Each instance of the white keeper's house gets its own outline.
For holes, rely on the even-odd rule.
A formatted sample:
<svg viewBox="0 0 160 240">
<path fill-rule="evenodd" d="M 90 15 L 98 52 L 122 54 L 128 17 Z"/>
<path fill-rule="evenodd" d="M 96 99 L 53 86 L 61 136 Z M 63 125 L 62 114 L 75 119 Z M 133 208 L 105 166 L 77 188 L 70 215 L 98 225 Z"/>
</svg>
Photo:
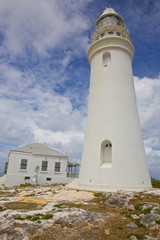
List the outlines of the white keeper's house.
<svg viewBox="0 0 160 240">
<path fill-rule="evenodd" d="M 36 184 L 47 184 L 62 183 L 66 183 L 70 180 L 67 177 L 68 157 L 40 143 L 37 142 L 32 144 L 12 150 L 9 153 L 8 163 L 8 167 L 5 184 L 7 186 L 13 186 L 27 183 Z"/>
</svg>

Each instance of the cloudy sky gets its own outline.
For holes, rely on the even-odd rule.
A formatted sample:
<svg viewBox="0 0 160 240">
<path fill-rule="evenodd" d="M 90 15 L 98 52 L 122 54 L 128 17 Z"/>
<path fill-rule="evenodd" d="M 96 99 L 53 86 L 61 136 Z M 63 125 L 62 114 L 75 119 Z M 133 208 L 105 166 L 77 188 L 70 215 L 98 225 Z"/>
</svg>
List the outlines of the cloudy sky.
<svg viewBox="0 0 160 240">
<path fill-rule="evenodd" d="M 3 172 L 5 162 L 7 161 L 9 150 L 35 142 L 37 139 L 41 142 L 63 153 L 67 153 L 71 161 L 81 161 L 87 111 L 90 69 L 87 58 L 87 52 L 96 19 L 100 16 L 106 7 L 113 7 L 118 13 L 124 17 L 133 44 L 135 48 L 135 55 L 133 63 L 133 69 L 138 108 L 139 112 L 148 165 L 150 172 L 153 177 L 160 178 L 160 81 L 160 49 L 159 45 L 160 39 L 160 0 L 154 0 L 64 0 L 0 0 L 0 130 L 0 172 Z"/>
</svg>

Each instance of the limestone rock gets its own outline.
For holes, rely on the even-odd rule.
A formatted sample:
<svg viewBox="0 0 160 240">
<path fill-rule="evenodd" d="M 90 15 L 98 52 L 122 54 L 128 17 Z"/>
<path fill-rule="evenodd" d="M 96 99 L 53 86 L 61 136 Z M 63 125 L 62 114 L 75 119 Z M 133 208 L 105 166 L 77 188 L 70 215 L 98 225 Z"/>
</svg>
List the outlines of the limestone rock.
<svg viewBox="0 0 160 240">
<path fill-rule="evenodd" d="M 138 239 L 134 236 L 132 236 L 131 235 L 130 240 L 136 240 Z"/>
<path fill-rule="evenodd" d="M 117 207 L 123 206 L 127 203 L 127 199 L 125 199 L 117 197 L 110 197 L 110 198 L 106 200 L 105 204 L 108 206 L 119 206 Z"/>
<path fill-rule="evenodd" d="M 156 225 L 155 219 L 153 215 L 156 215 L 154 214 L 148 214 L 143 217 L 142 218 L 140 222 L 143 226 L 149 229 L 152 228 L 152 229 L 156 229 L 157 227 L 157 223 Z"/>
<path fill-rule="evenodd" d="M 155 237 L 151 237 L 147 235 L 145 235 L 145 240 L 158 240 L 157 236 L 155 239 Z"/>
<path fill-rule="evenodd" d="M 128 205 L 127 208 L 129 210 L 130 210 L 134 211 L 135 209 L 135 207 L 131 204 L 132 205 Z"/>
<path fill-rule="evenodd" d="M 126 227 L 134 228 L 138 228 L 138 226 L 134 223 L 130 223 L 126 225 L 128 226 Z"/>
<path fill-rule="evenodd" d="M 134 219 L 139 219 L 139 217 L 135 214 L 133 214 L 130 216 Z"/>
<path fill-rule="evenodd" d="M 157 203 L 147 203 L 142 206 L 142 210 L 148 209 L 149 208 L 158 207 L 160 205 Z"/>
</svg>

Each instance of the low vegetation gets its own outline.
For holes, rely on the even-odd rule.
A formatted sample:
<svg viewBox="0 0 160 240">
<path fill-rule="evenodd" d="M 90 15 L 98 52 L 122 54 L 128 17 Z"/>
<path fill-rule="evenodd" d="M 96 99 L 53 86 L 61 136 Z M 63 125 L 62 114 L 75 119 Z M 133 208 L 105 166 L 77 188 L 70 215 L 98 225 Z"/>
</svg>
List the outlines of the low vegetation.
<svg viewBox="0 0 160 240">
<path fill-rule="evenodd" d="M 8 209 L 12 209 L 14 210 L 19 209 L 28 210 L 32 210 L 37 209 L 38 205 L 38 204 L 30 202 L 7 202 L 9 203 L 5 203 L 4 206 L 5 207 Z"/>
<path fill-rule="evenodd" d="M 138 239 L 145 239 L 145 235 L 156 237 L 160 230 L 158 229 L 146 228 L 141 220 L 143 216 L 152 213 L 160 214 L 160 209 L 157 204 L 160 204 L 160 195 L 155 195 L 150 191 L 130 193 L 126 194 L 122 192 L 113 193 L 93 192 L 93 196 L 92 200 L 76 200 L 74 203 L 74 198 L 71 192 L 70 200 L 60 200 L 58 196 L 56 202 L 52 199 L 58 195 L 54 194 L 63 191 L 62 185 L 50 186 L 49 188 L 45 186 L 41 186 L 40 191 L 34 188 L 31 192 L 32 185 L 26 184 L 19 188 L 17 186 L 15 201 L 3 200 L 7 198 L 5 194 L 0 198 L 3 199 L 0 209 L 2 216 L 10 214 L 13 223 L 13 219 L 15 219 L 14 223 L 18 228 L 24 225 L 30 230 L 31 226 L 35 228 L 35 235 L 32 235 L 30 239 L 34 240 L 47 239 L 61 239 L 70 240 L 72 235 L 72 239 L 77 240 L 81 239 L 90 240 L 90 239 L 95 240 L 99 239 L 122 240 L 130 239 L 131 236 L 135 236 Z M 52 201 L 50 207 L 45 210 L 44 206 L 49 202 L 41 202 L 39 201 L 44 200 L 44 196 Z M 95 213 L 99 213 L 100 219 L 92 219 Z M 53 220 L 47 222 L 48 227 L 43 227 L 47 220 L 53 218 Z M 8 209 L 16 210 L 14 213 L 10 211 L 2 212 Z M 78 221 L 78 213 L 82 214 L 82 218 Z M 89 220 L 84 220 L 84 216 L 89 216 Z M 27 197 L 27 202 L 23 202 L 23 198 Z M 160 227 L 160 220 L 156 220 L 156 222 Z M 88 212 L 84 215 L 85 212 L 80 210 L 82 209 Z M 14 192 L 12 188 L 7 191 Z M 37 210 L 34 212 L 27 212 L 31 210 Z M 29 187 L 29 189 L 23 189 L 23 187 Z M 77 190 L 78 194 L 82 190 Z M 39 210 L 44 208 L 43 214 L 41 210 Z M 19 197 L 21 193 L 23 197 Z M 36 204 L 33 200 L 37 200 Z M 33 197 L 32 200 L 28 197 Z M 77 210 L 71 208 L 78 208 Z"/>
<path fill-rule="evenodd" d="M 151 178 L 152 187 L 155 188 L 160 188 L 160 181 L 154 178 Z"/>
<path fill-rule="evenodd" d="M 50 213 L 46 214 L 42 214 L 38 213 L 39 214 L 30 215 L 23 217 L 19 214 L 13 215 L 12 217 L 16 220 L 22 220 L 20 221 L 24 220 L 37 221 L 39 223 L 41 223 L 41 220 L 46 220 L 51 219 L 53 218 L 53 214 L 48 214 Z"/>
</svg>

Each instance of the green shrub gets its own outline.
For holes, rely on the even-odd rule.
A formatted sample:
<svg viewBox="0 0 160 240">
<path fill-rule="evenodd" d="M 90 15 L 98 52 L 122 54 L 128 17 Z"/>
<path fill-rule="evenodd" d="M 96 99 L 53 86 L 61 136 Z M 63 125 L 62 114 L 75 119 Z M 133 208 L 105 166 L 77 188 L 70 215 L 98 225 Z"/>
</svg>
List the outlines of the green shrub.
<svg viewBox="0 0 160 240">
<path fill-rule="evenodd" d="M 45 214 L 47 215 L 43 215 L 42 218 L 43 219 L 47 220 L 48 219 L 52 219 L 53 218 L 53 214 Z"/>
<path fill-rule="evenodd" d="M 17 214 L 12 216 L 15 220 L 24 220 L 24 218 L 22 218 L 20 214 Z"/>
<path fill-rule="evenodd" d="M 160 181 L 154 178 L 151 178 L 152 187 L 155 188 L 160 188 Z"/>
<path fill-rule="evenodd" d="M 156 223 L 160 225 L 160 220 L 156 220 Z"/>
<path fill-rule="evenodd" d="M 30 215 L 26 216 L 27 221 L 28 220 L 31 220 L 33 218 L 31 217 L 33 216 Z"/>
<path fill-rule="evenodd" d="M 31 185 L 30 183 L 26 183 L 24 184 L 20 184 L 19 188 L 20 187 L 21 188 L 30 187 L 34 187 L 36 185 Z"/>
<path fill-rule="evenodd" d="M 149 208 L 145 209 L 141 212 L 146 215 L 146 214 L 150 214 L 152 209 L 153 208 Z"/>
<path fill-rule="evenodd" d="M 56 204 L 52 207 L 61 208 L 61 206 L 64 204 Z"/>
<path fill-rule="evenodd" d="M 98 192 L 93 194 L 95 195 L 93 196 L 98 197 L 103 197 L 104 193 L 100 192 Z"/>
<path fill-rule="evenodd" d="M 1 206 L 0 207 L 0 211 L 5 211 L 6 209 Z"/>
<path fill-rule="evenodd" d="M 33 216 L 31 219 L 31 221 L 36 221 L 40 219 L 40 217 L 38 216 Z"/>
<path fill-rule="evenodd" d="M 135 219 L 134 223 L 139 227 L 143 227 L 144 226 L 140 223 L 140 219 Z"/>
<path fill-rule="evenodd" d="M 141 207 L 145 204 L 147 203 L 139 203 L 135 205 L 135 210 L 140 210 Z"/>
</svg>

